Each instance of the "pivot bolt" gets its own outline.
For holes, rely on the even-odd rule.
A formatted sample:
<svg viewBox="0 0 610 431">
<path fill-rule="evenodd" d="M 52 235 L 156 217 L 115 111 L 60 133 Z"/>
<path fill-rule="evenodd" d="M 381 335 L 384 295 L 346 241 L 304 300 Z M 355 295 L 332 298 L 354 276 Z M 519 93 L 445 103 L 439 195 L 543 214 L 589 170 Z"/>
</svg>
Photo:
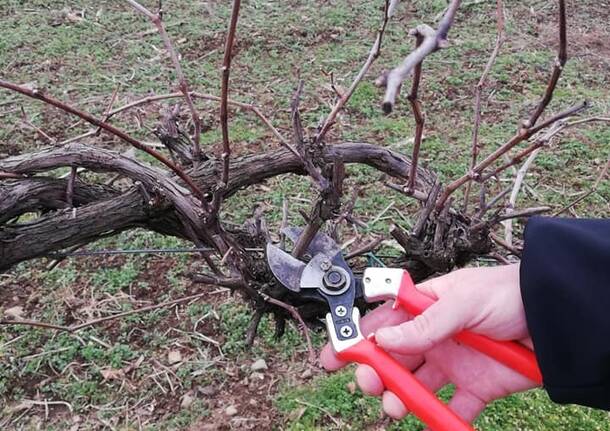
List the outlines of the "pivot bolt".
<svg viewBox="0 0 610 431">
<path fill-rule="evenodd" d="M 341 289 L 345 286 L 347 281 L 345 277 L 342 272 L 341 272 L 336 269 L 331 269 L 324 274 L 323 279 L 324 286 L 329 289 L 333 291 L 337 291 Z"/>
<path fill-rule="evenodd" d="M 335 313 L 338 317 L 342 317 L 346 316 L 347 312 L 346 306 L 340 305 L 335 308 Z"/>
<path fill-rule="evenodd" d="M 343 280 L 342 274 L 337 271 L 329 271 L 327 275 L 327 279 L 330 284 L 335 285 L 340 284 Z"/>
<path fill-rule="evenodd" d="M 344 337 L 349 337 L 352 335 L 353 331 L 351 327 L 347 325 L 345 325 L 340 328 L 340 334 Z"/>
</svg>

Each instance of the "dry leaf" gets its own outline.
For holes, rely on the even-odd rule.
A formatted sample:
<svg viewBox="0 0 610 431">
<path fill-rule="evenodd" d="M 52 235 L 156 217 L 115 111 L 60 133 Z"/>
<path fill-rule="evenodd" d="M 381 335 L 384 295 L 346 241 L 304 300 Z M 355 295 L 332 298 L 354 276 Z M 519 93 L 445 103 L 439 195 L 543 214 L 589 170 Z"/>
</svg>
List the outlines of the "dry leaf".
<svg viewBox="0 0 610 431">
<path fill-rule="evenodd" d="M 69 22 L 73 23 L 77 23 L 83 21 L 83 18 L 79 15 L 75 13 L 71 12 L 66 15 L 66 20 Z"/>
<path fill-rule="evenodd" d="M 131 363 L 127 366 L 123 368 L 123 371 L 126 375 L 134 370 L 138 369 L 145 359 L 143 354 L 137 360 Z"/>
<path fill-rule="evenodd" d="M 33 407 L 33 405 L 30 401 L 26 400 L 25 400 L 18 403 L 12 404 L 12 405 L 8 407 L 8 412 L 12 414 L 20 412 L 24 410 L 27 410 Z"/>
<path fill-rule="evenodd" d="M 65 21 L 71 23 L 78 23 L 84 21 L 84 11 L 79 11 L 71 10 L 67 9 L 69 10 L 64 10 Z"/>
<path fill-rule="evenodd" d="M 298 421 L 303 415 L 307 409 L 308 408 L 304 406 L 292 411 L 288 416 L 287 419 L 290 423 Z"/>
<path fill-rule="evenodd" d="M 104 369 L 100 370 L 100 374 L 101 374 L 104 380 L 117 380 L 121 379 L 125 375 L 124 374 L 123 370 L 110 368 L 106 368 L 108 369 Z"/>
<path fill-rule="evenodd" d="M 22 306 L 15 306 L 4 310 L 4 316 L 10 318 L 17 320 L 23 320 L 24 310 Z"/>
</svg>

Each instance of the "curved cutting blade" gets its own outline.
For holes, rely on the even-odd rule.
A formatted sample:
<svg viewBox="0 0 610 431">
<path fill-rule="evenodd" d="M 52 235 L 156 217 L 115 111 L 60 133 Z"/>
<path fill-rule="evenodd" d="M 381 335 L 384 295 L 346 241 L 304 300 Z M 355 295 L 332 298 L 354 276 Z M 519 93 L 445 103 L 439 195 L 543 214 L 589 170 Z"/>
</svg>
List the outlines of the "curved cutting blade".
<svg viewBox="0 0 610 431">
<path fill-rule="evenodd" d="M 340 246 L 329 236 L 324 233 L 318 232 L 307 248 L 307 253 L 312 256 L 313 256 L 319 253 L 323 253 L 330 256 L 333 256 L 341 252 Z M 288 227 L 281 230 L 282 233 L 295 244 L 302 233 L 304 229 L 296 227 Z"/>
<path fill-rule="evenodd" d="M 267 259 L 270 269 L 278 281 L 289 290 L 296 292 L 300 292 L 301 276 L 306 266 L 307 265 L 279 248 L 268 242 L 267 247 Z"/>
</svg>

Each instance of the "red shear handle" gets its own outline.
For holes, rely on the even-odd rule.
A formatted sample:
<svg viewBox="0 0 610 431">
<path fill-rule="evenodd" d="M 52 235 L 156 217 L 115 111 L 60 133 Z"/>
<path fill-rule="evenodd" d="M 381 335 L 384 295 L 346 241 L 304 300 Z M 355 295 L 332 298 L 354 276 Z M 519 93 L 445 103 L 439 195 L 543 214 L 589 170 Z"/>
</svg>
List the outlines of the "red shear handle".
<svg viewBox="0 0 610 431">
<path fill-rule="evenodd" d="M 420 419 L 433 431 L 474 431 L 473 427 L 458 416 L 444 404 L 430 391 L 417 380 L 411 372 L 406 369 L 386 352 L 371 341 L 365 339 L 337 354 L 339 358 L 345 361 L 369 365 L 377 372 L 386 388 L 398 396 L 406 407 L 416 416 Z"/>
<path fill-rule="evenodd" d="M 478 334 L 466 330 L 457 334 L 454 339 L 479 351 L 500 362 L 530 379 L 538 384 L 542 384 L 542 375 L 538 365 L 534 352 L 519 343 L 511 341 L 500 341 L 494 340 L 486 336 Z M 396 305 L 402 308 L 413 315 L 418 315 L 435 302 L 435 300 L 417 290 L 409 274 L 405 271 L 402 278 L 401 283 L 396 300 Z"/>
</svg>

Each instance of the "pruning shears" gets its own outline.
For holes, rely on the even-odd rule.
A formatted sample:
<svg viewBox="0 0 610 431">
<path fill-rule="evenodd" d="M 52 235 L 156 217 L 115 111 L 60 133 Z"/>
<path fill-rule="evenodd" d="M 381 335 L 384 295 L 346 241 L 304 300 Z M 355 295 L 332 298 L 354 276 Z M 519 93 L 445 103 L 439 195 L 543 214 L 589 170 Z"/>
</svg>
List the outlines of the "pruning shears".
<svg viewBox="0 0 610 431">
<path fill-rule="evenodd" d="M 269 242 L 266 249 L 268 263 L 275 277 L 284 287 L 302 296 L 327 302 L 329 309 L 325 319 L 332 347 L 341 360 L 369 365 L 377 372 L 387 389 L 397 395 L 408 409 L 434 431 L 472 431 L 473 427 L 458 416 L 444 404 L 408 370 L 374 342 L 363 335 L 359 325 L 360 311 L 353 303 L 362 296 L 368 302 L 375 302 L 387 299 L 394 299 L 394 307 L 403 309 L 412 315 L 419 315 L 436 300 L 417 290 L 408 272 L 397 268 L 366 268 L 362 278 L 356 278 L 343 257 L 340 246 L 330 237 L 319 232 L 311 242 L 306 251 L 307 262 L 298 259 Z M 533 352 L 517 342 L 493 340 L 485 336 L 462 330 L 454 339 L 491 357 L 536 382 L 542 383 L 542 376 Z M 292 227 L 282 231 L 295 244 L 303 230 Z"/>
</svg>

